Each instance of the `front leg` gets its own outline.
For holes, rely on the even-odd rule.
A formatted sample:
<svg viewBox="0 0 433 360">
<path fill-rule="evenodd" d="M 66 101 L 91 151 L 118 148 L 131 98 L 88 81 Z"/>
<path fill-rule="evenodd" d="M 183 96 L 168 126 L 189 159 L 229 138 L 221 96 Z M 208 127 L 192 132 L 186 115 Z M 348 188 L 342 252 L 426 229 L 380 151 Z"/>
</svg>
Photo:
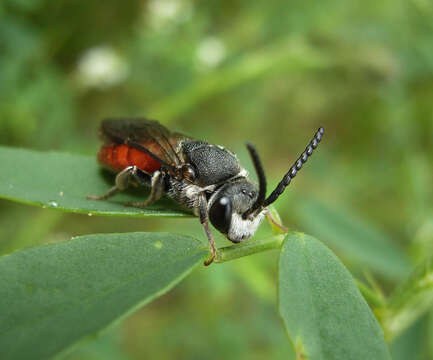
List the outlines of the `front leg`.
<svg viewBox="0 0 433 360">
<path fill-rule="evenodd" d="M 200 197 L 199 213 L 200 221 L 205 231 L 211 250 L 211 257 L 203 263 L 206 267 L 207 266 L 211 264 L 214 260 L 216 255 L 216 248 L 215 243 L 212 232 L 211 231 L 209 227 L 209 220 L 207 208 L 207 202 L 206 198 L 204 194 L 201 194 Z"/>
</svg>

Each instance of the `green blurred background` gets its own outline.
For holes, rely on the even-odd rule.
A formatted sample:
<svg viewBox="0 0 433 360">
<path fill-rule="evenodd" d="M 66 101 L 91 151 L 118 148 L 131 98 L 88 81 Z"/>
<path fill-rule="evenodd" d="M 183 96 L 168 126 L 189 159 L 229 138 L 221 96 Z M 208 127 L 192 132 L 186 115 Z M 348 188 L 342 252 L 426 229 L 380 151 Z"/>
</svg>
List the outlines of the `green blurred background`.
<svg viewBox="0 0 433 360">
<path fill-rule="evenodd" d="M 0 145 L 95 155 L 98 149 L 97 128 L 102 118 L 111 116 L 147 116 L 194 137 L 225 146 L 236 152 L 247 169 L 252 170 L 244 142 L 253 141 L 262 156 L 270 186 L 275 185 L 306 145 L 319 125 L 327 129 L 322 145 L 276 205 L 287 227 L 314 235 L 332 248 L 356 278 L 374 277 L 387 294 L 405 277 L 412 267 L 433 253 L 433 4 L 430 0 L 334 1 L 252 1 L 132 0 L 128 1 L 2 0 L 0 4 Z M 290 359 L 294 358 L 276 310 L 276 251 L 198 270 L 172 291 L 131 316 L 119 326 L 77 348 L 67 359 Z M 166 231 L 190 234 L 206 241 L 197 219 L 125 219 L 75 215 L 0 201 L 0 253 L 38 244 L 61 241 L 77 235 L 107 232 Z M 392 343 L 394 359 L 433 359 L 433 316 L 426 315 Z M 263 224 L 256 237 L 270 235 L 269 225 Z M 220 246 L 230 244 L 219 236 Z"/>
</svg>

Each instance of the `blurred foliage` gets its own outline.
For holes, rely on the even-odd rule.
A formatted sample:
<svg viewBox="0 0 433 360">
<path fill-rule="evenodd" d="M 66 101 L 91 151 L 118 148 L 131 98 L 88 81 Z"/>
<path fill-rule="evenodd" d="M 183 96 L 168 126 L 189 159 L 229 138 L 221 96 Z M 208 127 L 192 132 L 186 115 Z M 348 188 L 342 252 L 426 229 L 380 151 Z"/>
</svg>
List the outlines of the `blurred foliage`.
<svg viewBox="0 0 433 360">
<path fill-rule="evenodd" d="M 320 236 L 316 223 L 339 223 L 324 238 L 356 276 L 362 278 L 363 271 L 371 271 L 383 293 L 389 294 L 406 274 L 391 258 L 383 259 L 389 271 L 375 257 L 367 258 L 373 241 L 381 252 L 391 243 L 392 254 L 402 254 L 412 268 L 433 254 L 433 2 L 426 0 L 399 0 L 343 2 L 330 0 L 318 2 L 224 0 L 200 2 L 189 0 L 117 1 L 3 0 L 0 4 L 0 144 L 37 149 L 93 154 L 98 150 L 97 128 L 101 119 L 108 116 L 150 116 L 172 128 L 235 150 L 247 168 L 252 169 L 244 144 L 247 139 L 258 145 L 271 185 L 275 185 L 320 124 L 327 128 L 322 146 L 276 206 L 288 227 Z M 288 359 L 291 353 L 275 310 L 276 254 L 268 253 L 197 271 L 171 293 L 128 318 L 122 326 L 71 354 L 67 359 Z M 40 243 L 54 242 L 77 235 L 100 232 L 145 231 L 174 231 L 204 238 L 197 219 L 106 219 L 31 208 L 2 201 L 0 205 L 0 252 Z M 416 359 L 433 358 L 431 315 L 398 337 L 392 349 L 395 358 L 409 352 Z M 348 246 L 341 245 L 353 223 L 361 230 L 348 239 Z M 307 196 L 316 200 L 302 205 Z M 259 232 L 270 232 L 266 224 Z M 366 234 L 375 236 L 362 242 Z M 228 243 L 219 236 L 220 245 Z"/>
</svg>

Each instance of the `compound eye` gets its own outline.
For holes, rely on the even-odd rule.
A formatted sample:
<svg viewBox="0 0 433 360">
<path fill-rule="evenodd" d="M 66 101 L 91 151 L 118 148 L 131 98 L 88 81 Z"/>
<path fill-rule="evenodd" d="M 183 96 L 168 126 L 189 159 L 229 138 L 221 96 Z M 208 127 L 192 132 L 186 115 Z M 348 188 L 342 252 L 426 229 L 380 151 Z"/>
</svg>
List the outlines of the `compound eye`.
<svg viewBox="0 0 433 360">
<path fill-rule="evenodd" d="M 191 182 L 194 182 L 196 178 L 196 174 L 193 168 L 189 165 L 184 165 L 182 168 L 182 174 L 184 178 Z"/>
<path fill-rule="evenodd" d="M 225 234 L 229 232 L 230 227 L 231 219 L 232 208 L 231 203 L 228 197 L 223 197 L 216 200 L 213 204 L 209 211 L 209 218 L 213 226 L 221 232 Z"/>
</svg>

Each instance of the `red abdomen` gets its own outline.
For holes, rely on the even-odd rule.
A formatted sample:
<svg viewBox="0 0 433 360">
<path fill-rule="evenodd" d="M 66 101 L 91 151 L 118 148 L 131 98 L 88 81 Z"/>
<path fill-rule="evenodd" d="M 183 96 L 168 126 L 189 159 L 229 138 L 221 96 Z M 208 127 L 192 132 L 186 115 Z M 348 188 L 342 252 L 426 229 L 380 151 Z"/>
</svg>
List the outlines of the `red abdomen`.
<svg viewBox="0 0 433 360">
<path fill-rule="evenodd" d="M 98 154 L 98 159 L 101 164 L 106 167 L 117 172 L 118 172 L 129 166 L 135 166 L 147 172 L 152 173 L 161 167 L 160 163 L 147 154 L 139 150 L 124 144 L 107 144 L 102 146 Z M 148 144 L 141 144 L 144 146 L 150 151 L 152 151 L 152 143 Z"/>
</svg>

